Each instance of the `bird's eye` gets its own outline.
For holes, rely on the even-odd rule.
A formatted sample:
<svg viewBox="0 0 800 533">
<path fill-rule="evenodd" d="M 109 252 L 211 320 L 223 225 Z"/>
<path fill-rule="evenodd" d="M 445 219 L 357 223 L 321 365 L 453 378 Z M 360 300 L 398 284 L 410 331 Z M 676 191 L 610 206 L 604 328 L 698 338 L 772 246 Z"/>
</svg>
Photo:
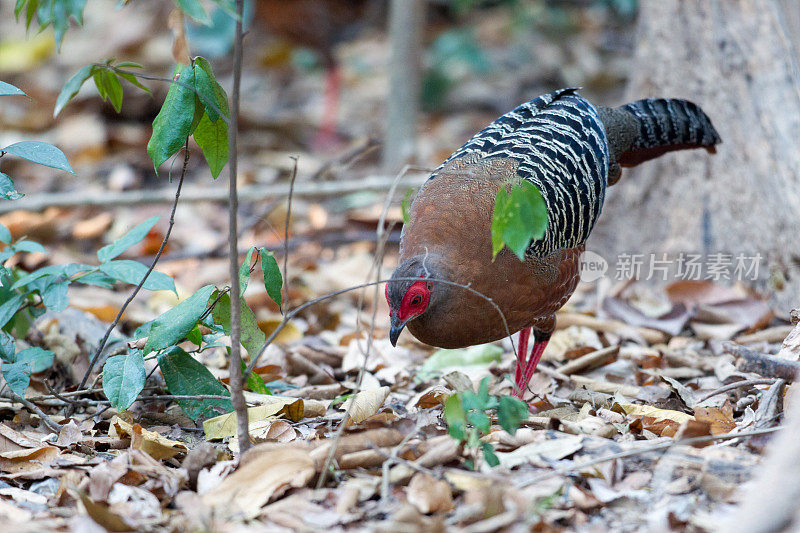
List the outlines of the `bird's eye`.
<svg viewBox="0 0 800 533">
<path fill-rule="evenodd" d="M 421 302 L 421 297 L 418 295 L 417 294 L 411 301 L 411 305 L 416 306 L 420 304 Z"/>
</svg>

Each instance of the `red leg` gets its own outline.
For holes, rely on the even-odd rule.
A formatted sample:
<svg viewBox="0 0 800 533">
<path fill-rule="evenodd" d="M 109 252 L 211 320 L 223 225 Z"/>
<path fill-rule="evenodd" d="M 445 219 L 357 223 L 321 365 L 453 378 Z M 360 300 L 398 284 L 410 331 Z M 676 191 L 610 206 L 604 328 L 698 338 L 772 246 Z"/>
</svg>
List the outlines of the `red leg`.
<svg viewBox="0 0 800 533">
<path fill-rule="evenodd" d="M 531 356 L 527 363 L 524 374 L 524 381 L 525 387 L 529 383 L 536 368 L 548 343 L 549 339 L 536 342 L 535 343 L 532 349 Z"/>
<path fill-rule="evenodd" d="M 532 328 L 526 328 L 521 330 L 519 336 L 519 345 L 517 351 L 517 362 L 515 370 L 515 381 L 516 389 L 513 394 L 518 398 L 522 398 L 525 386 L 527 382 L 523 380 L 526 363 L 529 337 L 532 330 Z"/>
</svg>

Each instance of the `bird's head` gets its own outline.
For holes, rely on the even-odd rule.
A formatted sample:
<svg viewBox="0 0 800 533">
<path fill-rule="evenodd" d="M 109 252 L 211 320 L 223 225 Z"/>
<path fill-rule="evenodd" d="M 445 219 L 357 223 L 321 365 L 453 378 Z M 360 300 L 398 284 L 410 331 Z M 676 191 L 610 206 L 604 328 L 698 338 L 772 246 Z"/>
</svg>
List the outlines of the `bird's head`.
<svg viewBox="0 0 800 533">
<path fill-rule="evenodd" d="M 418 256 L 408 259 L 400 264 L 394 272 L 391 279 L 386 285 L 385 296 L 390 309 L 390 342 L 395 345 L 400 334 L 408 322 L 416 318 L 430 310 L 437 300 L 438 293 L 435 289 L 437 279 L 443 279 L 434 273 L 438 271 L 433 264 L 422 256 Z"/>
</svg>

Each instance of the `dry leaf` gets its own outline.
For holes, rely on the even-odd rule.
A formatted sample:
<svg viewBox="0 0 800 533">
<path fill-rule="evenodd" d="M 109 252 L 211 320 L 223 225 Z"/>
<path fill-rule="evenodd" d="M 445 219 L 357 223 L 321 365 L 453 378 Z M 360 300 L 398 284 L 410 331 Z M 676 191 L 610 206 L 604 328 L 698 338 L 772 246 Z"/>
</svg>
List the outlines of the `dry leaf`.
<svg viewBox="0 0 800 533">
<path fill-rule="evenodd" d="M 565 435 L 557 438 L 548 438 L 524 445 L 511 452 L 500 452 L 496 453 L 501 466 L 510 469 L 523 464 L 526 464 L 532 461 L 545 462 L 560 460 L 580 450 L 583 446 L 584 437 L 579 435 Z"/>
<path fill-rule="evenodd" d="M 733 411 L 730 404 L 726 403 L 722 408 L 710 407 L 695 407 L 695 417 L 697 421 L 709 423 L 710 429 L 712 435 L 718 435 L 728 433 L 735 429 L 737 426 L 733 418 Z"/>
<path fill-rule="evenodd" d="M 297 433 L 290 423 L 284 420 L 279 420 L 265 420 L 249 424 L 249 433 L 254 441 L 258 443 L 270 441 L 284 443 L 292 441 L 297 437 Z"/>
<path fill-rule="evenodd" d="M 643 428 L 655 433 L 660 436 L 674 436 L 680 427 L 685 422 L 695 420 L 695 417 L 682 412 L 671 410 L 657 408 L 649 405 L 643 405 L 627 403 L 614 403 L 612 409 L 618 412 L 622 412 L 630 416 L 641 420 Z"/>
<path fill-rule="evenodd" d="M 3 452 L 0 453 L 0 471 L 8 473 L 13 473 L 26 472 L 34 470 L 38 470 L 42 467 L 42 463 L 48 462 L 54 459 L 59 455 L 60 451 L 56 446 L 42 446 L 38 448 L 22 449 Z"/>
<path fill-rule="evenodd" d="M 239 468 L 223 480 L 220 484 L 203 495 L 203 500 L 206 504 L 217 508 L 219 513 L 230 516 L 240 514 L 247 518 L 251 518 L 257 515 L 261 507 L 272 498 L 281 494 L 288 488 L 304 486 L 314 475 L 315 471 L 313 462 L 306 447 L 293 444 L 260 446 L 272 446 L 261 450 L 256 447 L 246 454 Z M 254 458 L 248 460 L 247 455 Z"/>
<path fill-rule="evenodd" d="M 444 511 L 449 511 L 453 509 L 453 501 L 450 486 L 446 481 L 438 480 L 427 474 L 419 472 L 412 477 L 406 492 L 408 502 L 415 506 L 422 514 L 427 514 Z"/>
<path fill-rule="evenodd" d="M 270 419 L 281 416 L 296 422 L 302 419 L 304 415 L 304 401 L 299 398 L 282 397 L 278 396 L 261 395 L 264 405 L 248 408 L 248 418 L 249 424 Z M 236 416 L 235 411 L 206 420 L 203 424 L 206 440 L 220 439 L 237 435 Z"/>
<path fill-rule="evenodd" d="M 0 452 L 3 452 L 17 450 L 28 448 L 38 448 L 42 446 L 41 441 L 37 441 L 32 439 L 28 436 L 4 424 L 0 423 Z"/>
<path fill-rule="evenodd" d="M 74 224 L 72 231 L 73 238 L 78 239 L 95 239 L 100 237 L 111 225 L 114 219 L 110 212 L 103 212 L 93 217 Z"/>
<path fill-rule="evenodd" d="M 82 433 L 74 420 L 70 420 L 70 422 L 63 426 L 59 433 L 58 438 L 56 442 L 56 446 L 67 448 L 80 441 L 82 437 Z"/>
<path fill-rule="evenodd" d="M 172 50 L 172 54 L 175 61 L 184 65 L 191 65 L 191 56 L 185 34 L 185 28 L 183 11 L 179 9 L 175 9 L 168 15 L 168 26 L 173 33 L 174 39 Z"/>
<path fill-rule="evenodd" d="M 79 498 L 84 507 L 89 515 L 95 522 L 109 531 L 118 532 L 135 531 L 136 529 L 128 524 L 122 517 L 110 510 L 108 505 L 92 501 L 87 495 L 81 493 Z"/>
<path fill-rule="evenodd" d="M 345 410 L 350 409 L 350 416 L 347 424 L 353 423 L 359 424 L 378 412 L 378 411 L 388 396 L 390 390 L 388 386 L 384 386 L 379 389 L 362 391 L 347 400 L 341 405 L 340 409 Z M 352 408 L 349 407 L 352 402 Z"/>
<path fill-rule="evenodd" d="M 451 393 L 449 389 L 443 385 L 434 385 L 416 395 L 407 405 L 408 408 L 414 407 L 420 409 L 430 409 L 444 404 L 444 403 Z"/>
<path fill-rule="evenodd" d="M 118 416 L 111 420 L 109 431 L 109 436 L 116 437 L 127 437 L 131 438 L 131 448 L 140 450 L 158 460 L 171 458 L 188 450 L 185 444 L 164 437 L 158 433 L 143 428 L 138 424 L 131 424 L 122 420 Z"/>
</svg>

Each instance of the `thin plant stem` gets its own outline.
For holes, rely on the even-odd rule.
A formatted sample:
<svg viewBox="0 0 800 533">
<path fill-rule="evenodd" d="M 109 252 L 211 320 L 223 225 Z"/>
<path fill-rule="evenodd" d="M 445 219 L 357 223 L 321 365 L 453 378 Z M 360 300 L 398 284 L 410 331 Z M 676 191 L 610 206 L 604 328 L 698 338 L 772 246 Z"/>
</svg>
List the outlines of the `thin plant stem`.
<svg viewBox="0 0 800 533">
<path fill-rule="evenodd" d="M 128 306 L 137 295 L 158 262 L 165 248 L 174 225 L 176 211 L 189 160 L 188 136 L 184 146 L 184 160 L 170 215 L 168 227 L 160 246 L 154 258 L 147 271 L 137 286 L 123 304 L 111 325 L 106 331 L 79 384 L 78 389 L 83 389 L 93 369 L 100 357 L 113 330 L 118 324 Z"/>
<path fill-rule="evenodd" d="M 229 263 L 231 310 L 231 324 L 230 379 L 232 401 L 237 418 L 237 427 L 239 451 L 243 455 L 250 447 L 249 429 L 247 407 L 243 392 L 242 362 L 240 341 L 241 337 L 241 326 L 240 287 L 238 277 L 239 272 L 237 219 L 238 213 L 237 179 L 238 155 L 237 143 L 238 139 L 238 118 L 240 103 L 240 93 L 243 47 L 243 36 L 242 21 L 244 0 L 236 0 L 237 21 L 234 48 L 233 87 L 231 97 L 231 108 L 229 128 Z"/>
</svg>

